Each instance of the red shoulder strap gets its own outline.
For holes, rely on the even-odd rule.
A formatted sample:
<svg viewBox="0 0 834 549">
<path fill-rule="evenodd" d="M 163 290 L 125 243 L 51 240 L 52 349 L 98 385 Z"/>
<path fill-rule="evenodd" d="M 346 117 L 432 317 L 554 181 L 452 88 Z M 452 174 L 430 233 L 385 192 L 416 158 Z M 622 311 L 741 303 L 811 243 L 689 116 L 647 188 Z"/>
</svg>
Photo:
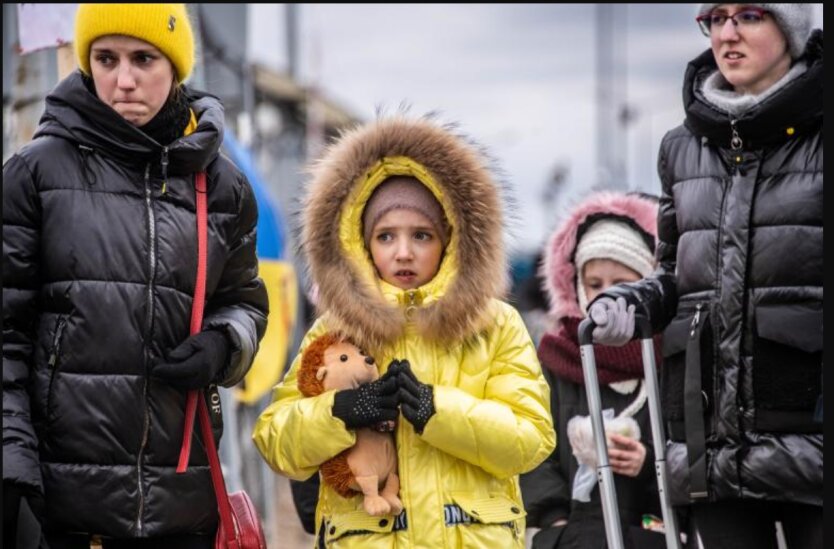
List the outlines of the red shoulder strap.
<svg viewBox="0 0 834 549">
<path fill-rule="evenodd" d="M 190 327 L 190 336 L 201 332 L 205 302 L 207 251 L 207 189 L 205 172 L 198 172 L 195 176 L 196 209 L 197 229 L 197 253 L 198 261 Z M 194 421 L 196 409 L 198 390 L 188 392 L 186 403 L 184 434 L 177 470 L 177 474 L 184 472 L 189 461 Z"/>
<path fill-rule="evenodd" d="M 233 521 L 232 512 L 211 427 L 211 423 L 207 405 L 201 391 L 193 390 L 187 393 L 183 441 L 176 473 L 184 473 L 189 461 L 195 414 L 199 405 L 200 426 L 208 459 L 221 522 L 228 547 L 236 547 L 236 526 Z M 190 335 L 201 332 L 205 303 L 207 260 L 207 188 L 205 172 L 198 172 L 195 176 L 197 233 L 197 249 L 198 263 L 190 327 Z"/>
</svg>

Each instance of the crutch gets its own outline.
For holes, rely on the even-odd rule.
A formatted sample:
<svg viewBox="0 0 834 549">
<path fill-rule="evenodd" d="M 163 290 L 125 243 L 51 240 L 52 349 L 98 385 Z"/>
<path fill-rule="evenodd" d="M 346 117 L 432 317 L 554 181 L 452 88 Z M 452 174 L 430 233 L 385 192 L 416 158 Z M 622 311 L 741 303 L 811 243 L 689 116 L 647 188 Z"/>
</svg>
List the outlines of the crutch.
<svg viewBox="0 0 834 549">
<path fill-rule="evenodd" d="M 603 423 L 598 380 L 592 340 L 592 331 L 597 325 L 588 317 L 579 324 L 578 333 L 581 359 L 598 463 L 597 472 L 608 546 L 609 549 L 623 549 L 623 542 L 613 475 L 608 459 L 607 444 Z M 663 516 L 667 549 L 682 549 L 677 524 L 668 489 L 665 436 L 660 407 L 655 359 L 651 328 L 648 318 L 642 315 L 635 315 L 635 326 L 641 338 L 643 364 L 652 435 L 655 454 L 655 464 L 660 502 Z"/>
</svg>

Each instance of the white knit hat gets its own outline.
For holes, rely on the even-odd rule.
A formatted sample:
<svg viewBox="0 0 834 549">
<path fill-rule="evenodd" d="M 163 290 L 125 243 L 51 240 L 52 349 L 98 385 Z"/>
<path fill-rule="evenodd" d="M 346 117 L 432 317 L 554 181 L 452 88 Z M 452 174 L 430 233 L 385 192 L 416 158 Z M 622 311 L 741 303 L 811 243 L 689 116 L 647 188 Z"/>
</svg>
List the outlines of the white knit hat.
<svg viewBox="0 0 834 549">
<path fill-rule="evenodd" d="M 744 6 L 755 6 L 765 10 L 772 14 L 787 40 L 791 57 L 795 59 L 801 56 L 811 32 L 812 18 L 812 4 L 804 3 L 745 3 Z M 699 5 L 698 15 L 706 14 L 722 3 L 705 3 Z"/>
<path fill-rule="evenodd" d="M 574 260 L 577 276 L 577 292 L 580 309 L 585 312 L 588 302 L 581 279 L 584 264 L 593 259 L 608 259 L 616 261 L 633 270 L 643 277 L 647 276 L 654 270 L 655 264 L 654 254 L 639 233 L 624 222 L 611 219 L 603 219 L 594 223 L 582 236 L 577 246 Z"/>
</svg>

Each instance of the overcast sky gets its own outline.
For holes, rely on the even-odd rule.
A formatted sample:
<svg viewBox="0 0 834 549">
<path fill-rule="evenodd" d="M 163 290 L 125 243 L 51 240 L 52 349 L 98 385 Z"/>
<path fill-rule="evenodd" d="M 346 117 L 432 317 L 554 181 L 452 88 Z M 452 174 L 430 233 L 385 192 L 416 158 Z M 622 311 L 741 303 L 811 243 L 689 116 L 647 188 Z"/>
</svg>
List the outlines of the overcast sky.
<svg viewBox="0 0 834 549">
<path fill-rule="evenodd" d="M 516 228 L 514 245 L 520 250 L 531 250 L 541 245 L 564 211 L 598 180 L 596 133 L 596 60 L 595 5 L 565 4 L 406 4 L 354 5 L 301 4 L 299 8 L 299 77 L 304 84 L 315 81 L 328 97 L 365 120 L 373 118 L 378 106 L 394 110 L 405 101 L 415 115 L 439 110 L 444 120 L 459 122 L 461 129 L 486 146 L 502 165 L 519 206 L 518 216 L 524 221 Z M 695 22 L 695 4 L 628 4 L 615 7 L 617 54 L 626 85 L 625 99 L 637 112 L 624 141 L 629 189 L 660 192 L 655 167 L 657 151 L 662 134 L 682 121 L 681 86 L 686 63 L 708 47 L 708 39 L 701 34 Z M 250 5 L 249 56 L 281 70 L 287 66 L 283 5 Z M 566 188 L 546 212 L 541 195 L 556 165 L 568 167 Z M 822 4 L 815 4 L 815 27 L 822 27 Z"/>
</svg>

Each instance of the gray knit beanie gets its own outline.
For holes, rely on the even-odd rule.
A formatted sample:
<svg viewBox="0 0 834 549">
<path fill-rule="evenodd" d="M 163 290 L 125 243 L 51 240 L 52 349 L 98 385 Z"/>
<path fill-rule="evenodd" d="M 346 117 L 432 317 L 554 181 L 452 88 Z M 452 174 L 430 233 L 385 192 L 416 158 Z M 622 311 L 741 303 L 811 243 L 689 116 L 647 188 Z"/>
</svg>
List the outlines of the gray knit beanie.
<svg viewBox="0 0 834 549">
<path fill-rule="evenodd" d="M 582 280 L 584 264 L 593 259 L 607 259 L 615 261 L 636 272 L 642 277 L 648 276 L 653 270 L 655 266 L 654 254 L 640 234 L 633 228 L 624 222 L 612 219 L 601 219 L 588 228 L 582 236 L 576 246 L 574 260 L 577 276 L 577 298 L 582 312 L 587 309 L 588 301 Z"/>
<path fill-rule="evenodd" d="M 743 6 L 755 6 L 766 10 L 772 14 L 787 40 L 791 57 L 795 59 L 801 56 L 811 32 L 812 18 L 812 5 L 805 3 L 782 4 L 776 3 L 744 3 Z M 703 15 L 723 4 L 717 3 L 705 3 L 699 5 L 698 15 Z"/>
<path fill-rule="evenodd" d="M 376 188 L 367 202 L 363 214 L 363 235 L 366 246 L 369 244 L 373 229 L 380 219 L 387 213 L 395 209 L 408 209 L 418 212 L 424 216 L 431 222 L 438 234 L 445 249 L 449 235 L 449 227 L 442 207 L 432 192 L 416 178 L 411 176 L 394 176 L 387 179 Z"/>
</svg>

